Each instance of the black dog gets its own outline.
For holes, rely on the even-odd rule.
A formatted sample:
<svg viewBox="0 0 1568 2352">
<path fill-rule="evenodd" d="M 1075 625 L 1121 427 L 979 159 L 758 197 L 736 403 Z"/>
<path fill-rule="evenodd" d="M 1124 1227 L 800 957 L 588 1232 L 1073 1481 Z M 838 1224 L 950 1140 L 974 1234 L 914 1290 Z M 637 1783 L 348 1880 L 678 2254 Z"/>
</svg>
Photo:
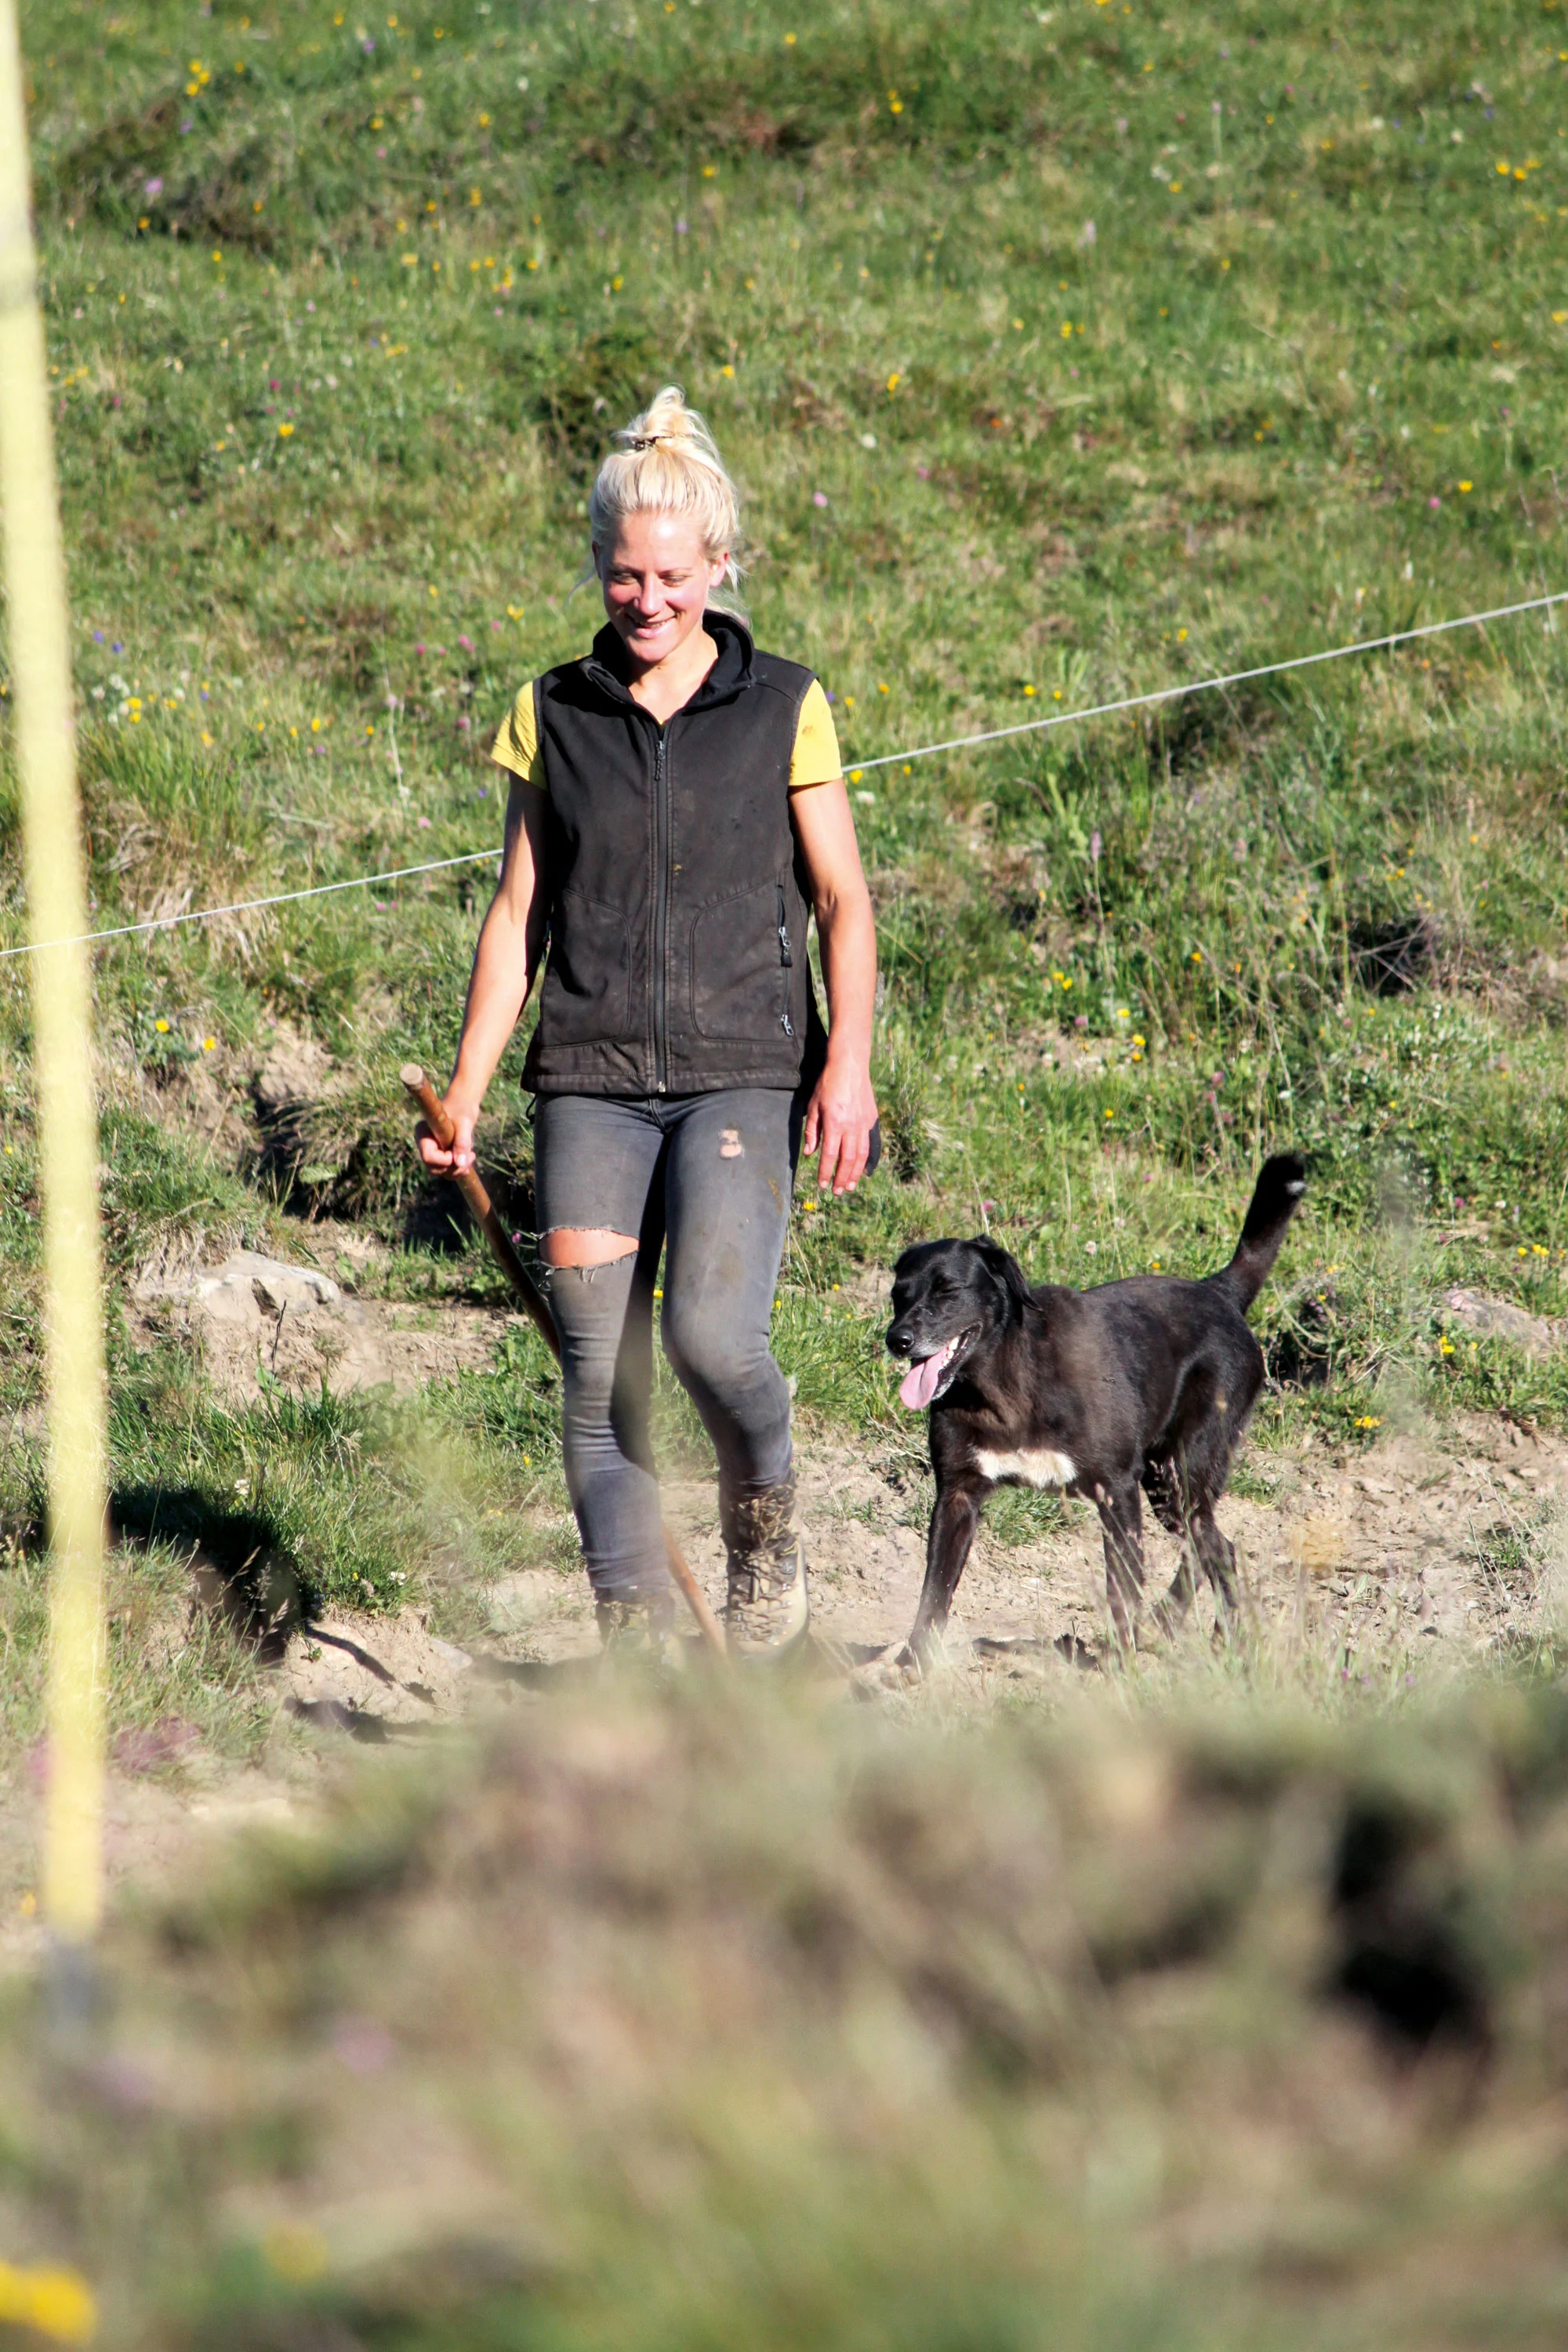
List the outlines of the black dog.
<svg viewBox="0 0 1568 2352">
<path fill-rule="evenodd" d="M 1302 1161 L 1281 1154 L 1262 1167 L 1233 1260 L 1202 1281 L 1142 1276 L 1080 1293 L 1058 1285 L 1031 1289 L 1016 1260 L 990 1238 L 935 1241 L 906 1250 L 895 1266 L 889 1351 L 913 1360 L 899 1392 L 910 1409 L 930 1408 L 930 1445 L 937 1488 L 922 1592 L 909 1649 L 921 1665 L 944 1625 L 985 1497 L 996 1482 L 1020 1482 L 1093 1499 L 1102 1520 L 1110 1606 L 1119 1637 L 1128 1643 L 1143 1580 L 1141 1486 L 1158 1520 L 1186 1547 L 1167 1607 L 1191 1601 L 1194 1554 L 1212 1582 L 1222 1615 L 1236 1606 L 1234 1553 L 1212 1515 L 1264 1377 L 1263 1355 L 1244 1318 L 1269 1271 L 1306 1183 Z"/>
</svg>

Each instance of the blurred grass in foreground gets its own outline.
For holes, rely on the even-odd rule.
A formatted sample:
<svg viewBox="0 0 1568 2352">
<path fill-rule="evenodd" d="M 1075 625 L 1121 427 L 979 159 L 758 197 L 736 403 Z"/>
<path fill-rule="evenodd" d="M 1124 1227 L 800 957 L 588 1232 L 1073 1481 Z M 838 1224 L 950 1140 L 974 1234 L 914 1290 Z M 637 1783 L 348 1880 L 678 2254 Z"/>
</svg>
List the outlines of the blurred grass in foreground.
<svg viewBox="0 0 1568 2352">
<path fill-rule="evenodd" d="M 1559 1690 L 1476 1689 L 1351 1727 L 1222 1698 L 1155 1717 L 1098 1702 L 964 1733 L 705 1692 L 661 1702 L 625 1690 L 518 1714 L 479 1743 L 362 1777 L 318 1834 L 249 1845 L 200 1887 L 119 1927 L 104 1954 L 110 2000 L 100 2035 L 51 2058 L 35 1990 L 11 1986 L 3 2026 L 5 2210 L 16 2258 L 69 2260 L 102 2294 L 109 2347 L 616 2347 L 625 2352 L 755 2346 L 1191 2352 L 1557 2344 L 1568 2287 L 1563 2033 L 1568 1719 Z"/>
</svg>

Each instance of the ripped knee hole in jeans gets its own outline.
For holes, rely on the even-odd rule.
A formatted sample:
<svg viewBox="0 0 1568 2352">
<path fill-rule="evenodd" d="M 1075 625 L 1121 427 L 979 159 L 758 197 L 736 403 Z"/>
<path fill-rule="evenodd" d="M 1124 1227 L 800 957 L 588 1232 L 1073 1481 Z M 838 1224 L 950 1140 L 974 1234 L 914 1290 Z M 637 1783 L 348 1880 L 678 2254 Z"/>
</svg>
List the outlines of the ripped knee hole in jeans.
<svg viewBox="0 0 1568 2352">
<path fill-rule="evenodd" d="M 587 1228 L 556 1225 L 541 1232 L 537 1236 L 543 1283 L 546 1290 L 555 1276 L 571 1273 L 591 1279 L 597 1273 L 610 1267 L 619 1267 L 638 1255 L 639 1244 L 636 1238 L 616 1233 L 612 1228 Z M 555 1236 L 569 1234 L 574 1238 L 579 1235 L 624 1244 L 612 1255 L 584 1263 L 555 1262 L 544 1255 L 547 1244 Z"/>
</svg>

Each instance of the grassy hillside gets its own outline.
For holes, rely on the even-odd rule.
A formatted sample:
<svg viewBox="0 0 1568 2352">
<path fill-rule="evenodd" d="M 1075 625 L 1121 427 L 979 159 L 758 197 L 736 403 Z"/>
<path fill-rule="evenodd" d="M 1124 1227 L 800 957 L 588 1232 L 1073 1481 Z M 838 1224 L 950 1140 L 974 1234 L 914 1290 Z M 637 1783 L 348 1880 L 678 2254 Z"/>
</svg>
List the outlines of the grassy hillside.
<svg viewBox="0 0 1568 2352">
<path fill-rule="evenodd" d="M 772 5 L 587 0 L 580 6 L 90 8 L 37 0 L 25 12 L 98 921 L 108 926 L 444 857 L 495 841 L 499 808 L 483 745 L 519 683 L 592 633 L 595 599 L 581 593 L 584 489 L 609 428 L 667 376 L 708 409 L 749 498 L 753 614 L 763 641 L 820 667 L 853 759 L 1499 604 L 1557 584 L 1568 235 L 1568 30 L 1539 5 L 1188 8 Z M 864 1423 L 890 1413 L 876 1330 L 833 1290 L 914 1235 L 989 1223 L 1039 1277 L 1207 1265 L 1227 1245 L 1258 1153 L 1289 1139 L 1310 1151 L 1314 1191 L 1266 1314 L 1298 1388 L 1268 1407 L 1261 1437 L 1310 1412 L 1352 1444 L 1398 1413 L 1484 1403 L 1560 1419 L 1562 1369 L 1444 1330 L 1453 1281 L 1562 1310 L 1565 1154 L 1563 636 L 1539 616 L 1134 716 L 869 772 L 854 787 L 881 917 L 889 1172 L 847 1207 L 800 1202 L 787 1264 L 781 1339 L 805 1406 Z M 121 1281 L 155 1249 L 193 1254 L 239 1234 L 308 1248 L 310 1217 L 356 1218 L 407 1249 L 379 1276 L 420 1294 L 494 1282 L 482 1259 L 432 1256 L 395 1069 L 449 1055 L 487 868 L 469 867 L 108 946 L 99 959 L 110 1255 Z M 315 1445 L 268 1412 L 214 1424 L 199 1379 L 118 1342 L 121 1484 L 155 1479 L 148 1412 L 188 1428 L 194 1486 L 225 1447 L 309 1487 Z M 22 1409 L 37 1381 L 26 971 L 0 964 L 0 1241 L 11 1272 L 6 1392 Z M 395 1552 L 350 1470 L 340 1528 L 289 1540 L 323 1590 L 388 1591 Z M 473 1378 L 426 1412 L 509 1501 L 516 1381 Z M 280 1023 L 336 1057 L 332 1087 L 269 1122 L 253 1080 Z M 511 1060 L 493 1093 L 490 1145 L 527 1223 L 529 1150 Z M 5 1457 L 11 1540 L 30 1544 L 37 1479 L 22 1420 Z M 349 1407 L 325 1452 L 404 1457 L 409 1436 Z M 5 934 L 22 936 L 14 801 L 0 786 Z"/>
</svg>

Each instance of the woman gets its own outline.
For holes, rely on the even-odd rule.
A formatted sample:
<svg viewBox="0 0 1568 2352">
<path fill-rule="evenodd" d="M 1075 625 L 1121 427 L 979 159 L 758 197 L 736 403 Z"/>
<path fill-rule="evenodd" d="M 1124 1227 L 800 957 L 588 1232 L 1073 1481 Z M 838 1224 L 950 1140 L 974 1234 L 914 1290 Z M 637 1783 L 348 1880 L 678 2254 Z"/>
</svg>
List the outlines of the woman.
<svg viewBox="0 0 1568 2352">
<path fill-rule="evenodd" d="M 809 1610 L 792 1455 L 789 1391 L 767 1343 L 797 1152 L 819 1153 L 819 1183 L 847 1193 L 866 1170 L 876 1110 L 868 1069 L 877 962 L 873 923 L 826 697 L 808 669 L 757 651 L 745 626 L 710 599 L 738 576 L 739 498 L 703 422 L 668 388 L 626 430 L 600 469 L 589 503 L 592 557 L 608 617 L 589 655 L 549 672 L 521 690 L 492 752 L 511 776 L 500 882 L 481 929 L 447 1107 L 457 1130 L 450 1152 L 422 1134 L 425 1162 L 442 1171 L 472 1164 L 474 1120 L 549 942 L 549 961 L 522 1079 L 535 1095 L 536 1223 L 563 1358 L 564 1465 L 605 1641 L 662 1647 L 674 1615 L 648 1434 L 655 1276 L 667 1242 L 661 1339 L 718 1454 L 730 1645 L 738 1655 L 780 1657 L 804 1639 Z M 831 1025 L 824 1036 L 805 955 L 807 906 L 816 916 Z"/>
</svg>

